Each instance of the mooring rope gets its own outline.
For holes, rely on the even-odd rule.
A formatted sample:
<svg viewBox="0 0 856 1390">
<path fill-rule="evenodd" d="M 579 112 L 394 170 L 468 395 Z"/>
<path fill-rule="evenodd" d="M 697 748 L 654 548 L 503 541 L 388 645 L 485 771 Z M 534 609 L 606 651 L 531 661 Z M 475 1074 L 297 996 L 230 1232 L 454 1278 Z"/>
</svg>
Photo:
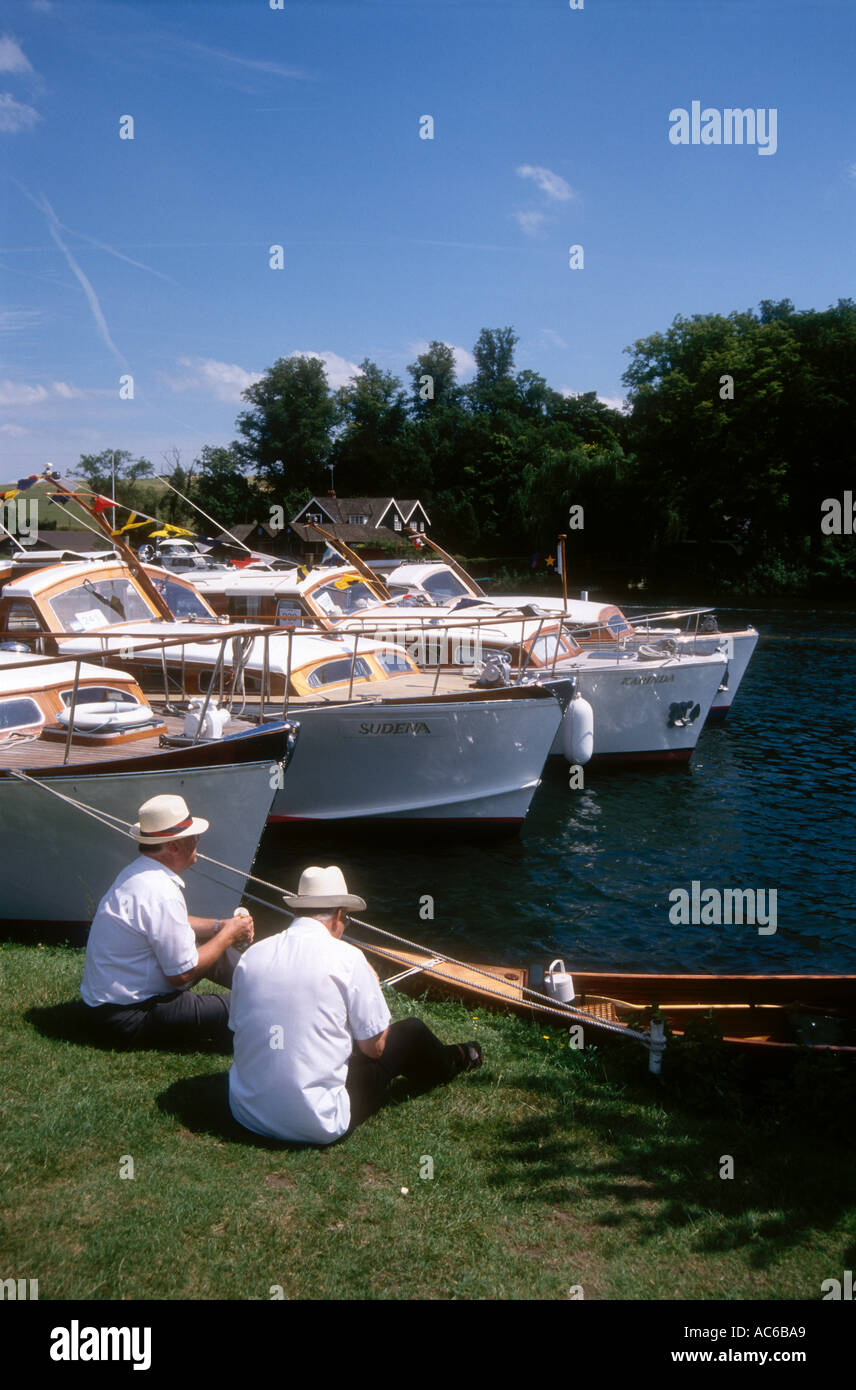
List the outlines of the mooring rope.
<svg viewBox="0 0 856 1390">
<path fill-rule="evenodd" d="M 602 1019 L 570 1005 L 559 1007 L 546 1001 L 539 991 L 520 985 L 521 1003 L 527 1002 L 522 996 L 529 996 L 539 1011 L 637 1040 L 647 1047 L 651 1045 L 649 1035 L 633 1029 L 623 1023 Z M 41 789 L 136 843 L 130 833 L 131 823 L 111 813 L 94 808 L 19 770 L 9 769 L 9 774 L 19 780 Z M 430 970 L 440 963 L 459 967 L 481 976 L 487 981 L 495 982 L 495 976 L 489 971 L 443 953 L 429 954 L 425 964 L 416 966 L 394 978 L 399 980 L 412 973 Z M 282 887 L 197 851 L 198 859 L 280 894 L 284 891 Z M 349 920 L 357 926 L 424 953 L 427 949 L 420 944 L 375 925 L 349 915 Z M 279 914 L 293 919 L 300 913 L 245 892 L 243 896 Z M 479 983 L 479 991 L 500 1000 L 506 1005 L 517 1002 L 507 994 Z M 354 942 L 352 937 L 344 937 L 352 944 L 360 944 L 389 960 L 397 958 L 383 952 L 382 948 Z"/>
</svg>

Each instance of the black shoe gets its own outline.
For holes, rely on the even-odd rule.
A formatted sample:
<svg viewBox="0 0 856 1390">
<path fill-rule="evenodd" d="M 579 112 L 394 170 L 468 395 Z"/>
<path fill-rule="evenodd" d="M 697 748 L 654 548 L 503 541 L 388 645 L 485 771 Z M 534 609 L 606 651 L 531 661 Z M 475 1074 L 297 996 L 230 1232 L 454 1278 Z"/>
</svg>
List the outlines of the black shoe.
<svg viewBox="0 0 856 1390">
<path fill-rule="evenodd" d="M 458 1069 L 458 1073 L 475 1070 L 483 1064 L 483 1052 L 480 1044 L 476 1040 L 456 1044 L 461 1056 L 461 1061 Z"/>
</svg>

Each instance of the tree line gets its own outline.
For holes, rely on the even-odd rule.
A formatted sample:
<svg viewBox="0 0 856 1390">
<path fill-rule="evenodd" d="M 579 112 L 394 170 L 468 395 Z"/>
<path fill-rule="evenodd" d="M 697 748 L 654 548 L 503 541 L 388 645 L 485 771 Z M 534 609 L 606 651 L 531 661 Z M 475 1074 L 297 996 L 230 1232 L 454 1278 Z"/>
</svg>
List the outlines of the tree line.
<svg viewBox="0 0 856 1390">
<path fill-rule="evenodd" d="M 725 591 L 780 592 L 848 588 L 856 578 L 854 535 L 821 532 L 821 503 L 853 488 L 852 454 L 856 406 L 856 303 L 844 299 L 825 311 L 799 311 L 785 301 L 763 301 L 756 310 L 677 317 L 669 328 L 633 343 L 624 379 L 628 408 L 614 410 L 592 392 L 564 396 L 535 371 L 516 369 L 513 328 L 482 329 L 473 351 L 476 373 L 466 384 L 459 381 L 452 348 L 436 340 L 408 366 L 406 382 L 366 358 L 347 385 L 331 389 L 322 360 L 310 357 L 279 358 L 246 392 L 231 446 L 206 446 L 188 469 L 175 458 L 165 475 L 225 523 L 264 520 L 275 503 L 292 516 L 308 498 L 334 487 L 340 495 L 420 498 L 441 544 L 465 555 L 526 558 L 551 552 L 574 507 L 576 526 L 568 535 L 569 568 L 584 581 L 613 573 L 667 583 L 693 574 Z M 143 507 L 151 463 L 120 451 L 120 499 Z M 82 457 L 79 473 L 99 490 L 107 490 L 110 451 Z M 172 494 L 165 520 L 191 520 Z"/>
</svg>

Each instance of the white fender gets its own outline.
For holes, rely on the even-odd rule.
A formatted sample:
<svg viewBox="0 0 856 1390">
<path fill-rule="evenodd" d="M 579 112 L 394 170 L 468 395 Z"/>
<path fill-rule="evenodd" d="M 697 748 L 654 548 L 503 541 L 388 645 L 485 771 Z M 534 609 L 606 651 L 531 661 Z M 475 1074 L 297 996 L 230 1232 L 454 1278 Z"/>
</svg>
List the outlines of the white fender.
<svg viewBox="0 0 856 1390">
<path fill-rule="evenodd" d="M 573 765 L 584 765 L 590 760 L 593 750 L 594 724 L 593 708 L 578 692 L 571 701 L 564 715 L 562 723 L 562 751 L 568 762 Z"/>
<path fill-rule="evenodd" d="M 136 703 L 116 701 L 106 701 L 77 704 L 74 711 L 74 727 L 79 730 L 111 729 L 122 730 L 135 728 L 152 721 L 153 713 L 150 707 Z M 57 717 L 58 723 L 67 726 L 71 716 L 71 708 L 61 710 Z"/>
</svg>

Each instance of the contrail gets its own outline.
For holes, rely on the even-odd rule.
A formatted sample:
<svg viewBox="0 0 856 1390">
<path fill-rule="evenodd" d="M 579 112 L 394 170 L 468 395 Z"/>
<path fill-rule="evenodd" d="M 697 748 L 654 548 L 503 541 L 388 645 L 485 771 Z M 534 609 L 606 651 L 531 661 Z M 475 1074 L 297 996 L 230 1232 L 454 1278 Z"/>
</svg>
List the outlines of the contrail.
<svg viewBox="0 0 856 1390">
<path fill-rule="evenodd" d="M 178 282 L 165 274 L 128 256 L 111 246 L 86 234 L 71 229 L 65 224 L 58 223 L 64 230 L 96 247 L 109 253 L 135 267 L 150 273 L 172 285 L 177 286 Z"/>
<path fill-rule="evenodd" d="M 19 184 L 20 189 L 48 218 L 48 230 L 53 240 L 63 253 L 71 270 L 78 280 L 85 294 L 95 321 L 98 332 L 107 346 L 123 366 L 128 367 L 127 360 L 116 346 L 112 339 L 97 296 L 91 283 L 64 242 L 59 232 L 60 223 L 47 199 L 42 195 L 38 200 Z"/>
</svg>

